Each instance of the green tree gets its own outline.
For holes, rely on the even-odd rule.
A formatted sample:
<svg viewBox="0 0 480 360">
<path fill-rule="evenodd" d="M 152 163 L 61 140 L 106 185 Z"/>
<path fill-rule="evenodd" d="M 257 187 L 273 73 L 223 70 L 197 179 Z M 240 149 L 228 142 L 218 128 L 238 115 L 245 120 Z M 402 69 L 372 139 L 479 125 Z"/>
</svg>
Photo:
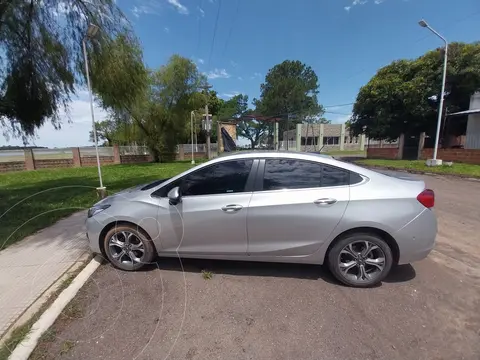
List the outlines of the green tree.
<svg viewBox="0 0 480 360">
<path fill-rule="evenodd" d="M 156 161 L 170 160 L 175 150 L 176 145 L 185 137 L 192 110 L 200 108 L 205 101 L 204 95 L 198 92 L 198 88 L 206 82 L 205 77 L 199 73 L 195 64 L 190 60 L 174 54 L 167 64 L 150 74 L 150 83 L 148 95 L 131 110 L 132 118 L 145 135 L 145 141 Z"/>
<path fill-rule="evenodd" d="M 364 86 L 360 90 L 353 109 L 353 115 L 351 121 L 351 130 L 355 136 L 365 131 L 368 137 L 378 139 L 394 140 L 402 134 L 417 134 L 424 131 L 434 137 L 438 111 L 438 104 L 428 99 L 435 95 L 439 99 L 442 79 L 443 49 L 438 49 L 429 52 L 415 60 L 399 60 L 379 70 L 375 76 Z M 449 55 L 446 88 L 445 107 L 449 113 L 468 109 L 470 98 L 472 94 L 480 89 L 480 44 L 451 43 L 449 47 Z M 450 131 L 458 135 L 465 132 L 465 119 L 459 119 L 454 122 L 448 122 L 451 126 Z"/>
<path fill-rule="evenodd" d="M 319 115 L 323 114 L 323 108 L 318 102 L 317 96 L 319 87 L 318 78 L 314 70 L 309 66 L 299 61 L 293 61 L 287 60 L 271 68 L 266 75 L 265 82 L 261 84 L 261 94 L 259 100 L 254 100 L 257 109 L 262 115 L 283 117 L 288 120 L 281 123 L 279 127 L 281 136 L 283 136 L 283 131 L 294 128 L 294 124 L 302 122 L 305 117 Z"/>
<path fill-rule="evenodd" d="M 97 122 L 95 124 L 96 133 L 98 142 L 104 141 L 106 146 L 112 146 L 114 142 L 115 134 L 118 129 L 117 125 L 114 120 L 108 119 L 103 121 Z M 89 134 L 89 138 L 91 142 L 94 142 L 94 133 L 92 129 Z"/>
<path fill-rule="evenodd" d="M 99 142 L 104 141 L 104 146 L 113 146 L 113 144 L 124 145 L 143 144 L 144 140 L 142 131 L 139 129 L 137 124 L 127 119 L 119 119 L 112 115 L 105 120 L 96 123 L 97 138 Z M 93 131 L 90 131 L 89 136 L 90 141 L 94 143 L 94 136 Z"/>
<path fill-rule="evenodd" d="M 52 0 L 38 1 L 10 0 L 0 2 L 0 61 L 1 65 L 0 110 L 0 123 L 6 136 L 22 137 L 26 141 L 49 119 L 56 128 L 60 128 L 62 110 L 68 113 L 68 106 L 77 89 L 85 85 L 84 62 L 82 50 L 82 40 L 89 24 L 96 24 L 100 29 L 98 37 L 88 42 L 89 52 L 92 63 L 92 74 L 93 86 L 102 100 L 114 97 L 117 103 L 128 98 L 137 87 L 138 80 L 133 82 L 134 86 L 129 89 L 124 85 L 136 78 L 129 75 L 138 70 L 138 66 L 130 67 L 132 58 L 127 59 L 120 78 L 118 69 L 110 67 L 107 73 L 100 62 L 113 55 L 134 53 L 138 48 L 130 25 L 114 0 L 98 0 L 93 2 L 85 0 Z M 121 52 L 115 51 L 119 46 L 123 47 Z M 117 57 L 116 62 L 120 63 L 124 60 Z M 139 57 L 133 54 L 133 58 L 137 61 Z"/>
<path fill-rule="evenodd" d="M 251 149 L 255 149 L 268 133 L 269 128 L 269 124 L 263 121 L 259 121 L 254 117 L 255 111 L 249 109 L 248 102 L 248 95 L 239 94 L 224 102 L 219 112 L 219 118 L 222 120 L 235 120 L 237 123 L 237 130 L 238 136 L 248 139 L 250 142 Z"/>
</svg>

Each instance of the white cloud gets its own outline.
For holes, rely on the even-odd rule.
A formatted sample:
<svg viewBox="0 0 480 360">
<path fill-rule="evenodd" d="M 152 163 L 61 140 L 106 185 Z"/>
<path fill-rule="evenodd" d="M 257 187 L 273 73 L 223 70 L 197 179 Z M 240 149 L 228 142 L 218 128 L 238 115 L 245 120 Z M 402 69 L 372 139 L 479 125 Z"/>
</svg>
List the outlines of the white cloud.
<svg viewBox="0 0 480 360">
<path fill-rule="evenodd" d="M 187 7 L 182 4 L 181 4 L 179 0 L 167 0 L 169 4 L 173 5 L 180 14 L 187 15 L 189 14 L 189 11 Z"/>
<path fill-rule="evenodd" d="M 88 98 L 88 92 L 81 89 L 78 93 L 78 98 L 72 101 L 69 107 L 70 123 L 68 121 L 68 115 L 62 110 L 60 116 L 62 120 L 62 125 L 60 130 L 56 130 L 49 121 L 37 131 L 35 139 L 29 142 L 33 145 L 50 147 L 51 148 L 56 147 L 60 148 L 65 147 L 91 146 L 93 144 L 89 142 L 89 133 L 92 128 L 92 124 L 90 108 L 90 104 Z M 95 118 L 96 122 L 104 120 L 107 115 L 105 110 L 95 105 L 94 110 Z M 23 146 L 22 139 L 12 139 L 8 142 L 0 135 L 0 145 L 13 145 Z"/>
<path fill-rule="evenodd" d="M 142 15 L 158 15 L 160 12 L 160 4 L 157 2 L 153 0 L 142 0 L 137 2 L 138 5 L 134 6 L 131 10 L 132 14 L 137 18 L 138 18 Z"/>
<path fill-rule="evenodd" d="M 240 94 L 241 93 L 237 91 L 233 91 L 228 93 L 224 93 L 220 96 L 223 98 L 231 98 L 235 96 Z"/>
<path fill-rule="evenodd" d="M 252 79 L 261 78 L 262 76 L 262 74 L 258 72 L 256 72 L 249 78 Z"/>
<path fill-rule="evenodd" d="M 326 113 L 325 116 L 328 119 L 332 121 L 332 123 L 341 124 L 351 119 L 352 114 L 348 115 L 330 114 Z"/>
<path fill-rule="evenodd" d="M 200 13 L 201 17 L 204 17 L 205 15 L 205 11 L 199 6 L 197 6 L 197 8 Z"/>
<path fill-rule="evenodd" d="M 230 78 L 230 74 L 227 73 L 226 69 L 219 69 L 215 68 L 213 71 L 211 71 L 208 73 L 207 74 L 208 79 L 227 78 Z"/>
<path fill-rule="evenodd" d="M 234 61 L 232 60 L 231 59 L 230 63 L 232 66 L 233 67 L 237 67 L 238 65 L 239 64 Z"/>
<path fill-rule="evenodd" d="M 379 4 L 383 3 L 385 1 L 383 0 L 375 0 L 374 3 L 378 5 Z"/>
<path fill-rule="evenodd" d="M 170 29 L 168 27 L 164 27 L 164 31 L 167 33 L 171 32 L 170 31 Z"/>
<path fill-rule="evenodd" d="M 352 4 L 350 6 L 346 6 L 345 5 L 344 10 L 348 12 L 352 9 L 352 7 L 359 5 L 363 5 L 367 3 L 369 1 L 367 0 L 353 0 Z M 375 0 L 375 3 L 378 4 L 384 1 L 385 0 Z"/>
<path fill-rule="evenodd" d="M 197 61 L 199 64 L 204 64 L 204 60 L 202 58 L 198 58 Z"/>
<path fill-rule="evenodd" d="M 238 77 L 237 79 L 241 81 L 243 81 L 243 77 L 239 76 Z"/>
</svg>

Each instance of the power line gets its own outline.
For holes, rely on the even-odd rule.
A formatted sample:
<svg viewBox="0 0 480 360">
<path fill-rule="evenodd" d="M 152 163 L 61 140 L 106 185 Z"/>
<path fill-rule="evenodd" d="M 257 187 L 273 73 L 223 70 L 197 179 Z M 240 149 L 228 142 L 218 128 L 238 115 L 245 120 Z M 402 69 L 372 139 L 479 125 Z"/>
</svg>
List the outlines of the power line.
<svg viewBox="0 0 480 360">
<path fill-rule="evenodd" d="M 195 55 L 198 56 L 198 52 L 200 47 L 201 37 L 201 28 L 202 16 L 200 16 L 198 20 L 198 37 L 196 50 Z M 203 9 L 203 0 L 200 0 L 200 9 L 204 10 Z"/>
<path fill-rule="evenodd" d="M 238 16 L 240 6 L 240 0 L 237 0 L 236 5 L 236 9 L 234 17 L 232 22 L 231 23 L 229 31 L 223 52 L 222 56 L 224 56 L 226 52 L 231 36 L 236 20 Z"/>
<path fill-rule="evenodd" d="M 334 105 L 324 106 L 324 108 L 339 107 L 341 107 L 353 105 L 356 103 L 347 103 L 345 104 L 340 104 Z"/>
<path fill-rule="evenodd" d="M 214 32 L 212 40 L 211 48 L 210 53 L 208 60 L 208 68 L 210 65 L 213 52 L 216 35 L 217 31 L 218 23 L 221 7 L 222 0 L 218 0 L 218 8 L 215 23 L 214 28 Z"/>
<path fill-rule="evenodd" d="M 343 113 L 330 111 L 326 111 L 324 112 L 330 114 L 343 115 L 348 116 L 352 114 L 350 113 Z"/>
</svg>

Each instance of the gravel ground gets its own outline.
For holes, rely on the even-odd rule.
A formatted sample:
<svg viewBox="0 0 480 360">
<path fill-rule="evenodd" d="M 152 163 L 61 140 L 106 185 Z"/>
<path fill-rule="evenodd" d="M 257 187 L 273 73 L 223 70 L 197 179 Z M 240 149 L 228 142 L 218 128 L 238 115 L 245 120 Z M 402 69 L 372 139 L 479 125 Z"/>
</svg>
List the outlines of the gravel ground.
<svg viewBox="0 0 480 360">
<path fill-rule="evenodd" d="M 47 334 L 31 359 L 284 359 L 429 359 L 480 359 L 480 236 L 480 211 L 477 203 L 480 198 L 480 182 L 425 176 L 428 186 L 436 190 L 439 233 L 437 247 L 426 260 L 410 265 L 398 267 L 381 286 L 370 289 L 353 289 L 337 284 L 321 266 L 245 263 L 193 260 L 159 259 L 158 265 L 137 273 L 128 273 L 115 270 L 109 265 L 103 265 L 93 276 Z M 201 270 L 212 271 L 212 279 L 204 279 Z"/>
</svg>

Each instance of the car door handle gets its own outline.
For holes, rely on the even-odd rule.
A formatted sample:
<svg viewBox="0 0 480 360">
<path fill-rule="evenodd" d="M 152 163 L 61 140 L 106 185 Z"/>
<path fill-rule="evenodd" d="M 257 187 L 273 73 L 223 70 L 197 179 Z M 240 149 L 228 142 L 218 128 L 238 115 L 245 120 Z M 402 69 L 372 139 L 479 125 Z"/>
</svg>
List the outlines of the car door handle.
<svg viewBox="0 0 480 360">
<path fill-rule="evenodd" d="M 235 204 L 230 204 L 232 205 L 227 205 L 221 208 L 224 212 L 229 212 L 227 213 L 236 212 L 242 209 L 243 207 L 243 206 Z"/>
<path fill-rule="evenodd" d="M 314 201 L 314 204 L 319 205 L 329 205 L 333 204 L 337 202 L 337 200 L 332 198 L 322 198 Z"/>
</svg>

